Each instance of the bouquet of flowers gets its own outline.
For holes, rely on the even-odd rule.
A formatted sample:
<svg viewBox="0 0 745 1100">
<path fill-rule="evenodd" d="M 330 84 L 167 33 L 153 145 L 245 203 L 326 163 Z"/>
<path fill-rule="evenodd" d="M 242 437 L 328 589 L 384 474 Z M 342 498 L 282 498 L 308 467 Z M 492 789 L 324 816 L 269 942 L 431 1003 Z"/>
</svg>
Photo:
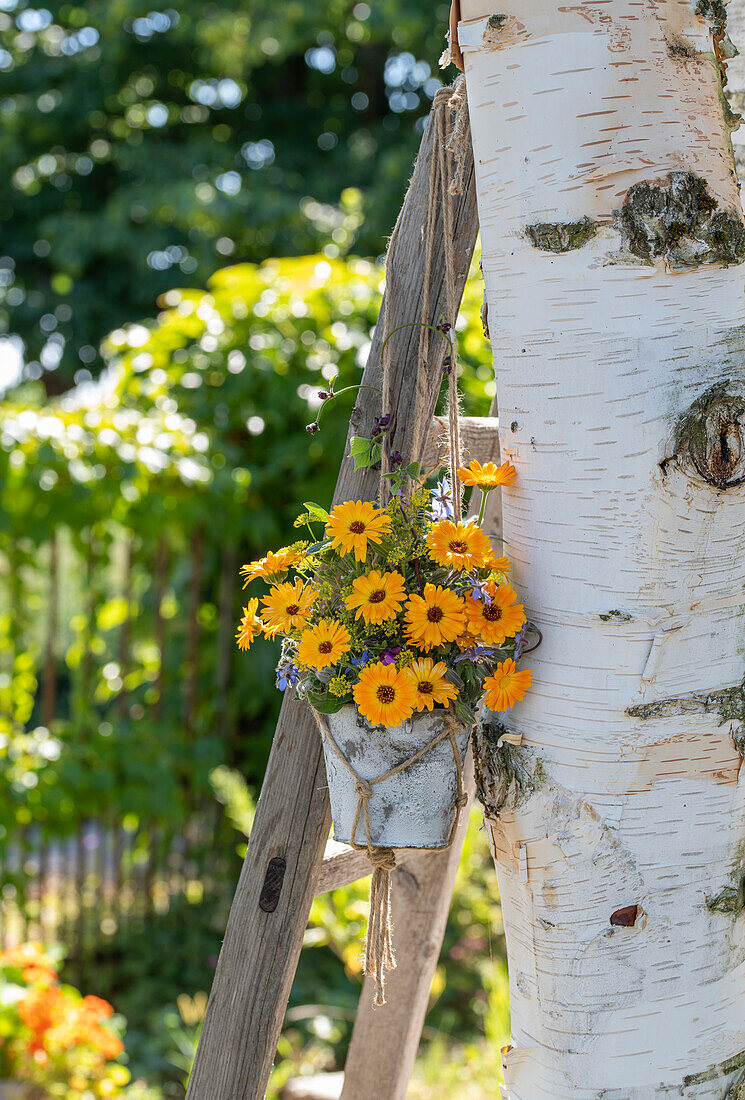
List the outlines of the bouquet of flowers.
<svg viewBox="0 0 745 1100">
<path fill-rule="evenodd" d="M 453 493 L 446 477 L 430 490 L 416 463 L 404 468 L 400 462 L 391 476 L 391 496 L 384 508 L 360 499 L 343 502 L 329 512 L 313 502 L 306 503 L 294 526 L 306 526 L 311 536 L 243 566 L 246 585 L 260 578 L 269 584 L 268 594 L 247 601 L 237 634 L 238 646 L 245 651 L 259 634 L 282 639 L 276 686 L 283 691 L 290 688 L 321 714 L 331 714 L 351 703 L 371 727 L 396 728 L 419 711 L 449 708 L 463 726 L 472 726 L 482 696 L 490 709 L 502 712 L 523 698 L 531 683 L 532 671 L 516 669 L 526 630 L 526 614 L 509 582 L 510 562 L 500 554 L 482 525 L 488 492 L 514 483 L 517 471 L 509 461 L 499 465 L 474 461 L 457 471 L 462 484 L 482 491 L 479 515 L 466 520 L 454 515 Z"/>
</svg>

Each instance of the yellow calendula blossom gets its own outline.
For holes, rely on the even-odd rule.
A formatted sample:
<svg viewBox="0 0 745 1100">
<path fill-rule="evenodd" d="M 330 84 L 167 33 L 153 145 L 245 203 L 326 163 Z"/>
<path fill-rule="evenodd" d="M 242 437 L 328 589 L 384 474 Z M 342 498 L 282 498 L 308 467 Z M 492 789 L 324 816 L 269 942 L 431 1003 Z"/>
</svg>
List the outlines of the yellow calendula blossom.
<svg viewBox="0 0 745 1100">
<path fill-rule="evenodd" d="M 298 547 L 284 547 L 275 552 L 268 552 L 264 558 L 246 564 L 241 567 L 240 572 L 245 579 L 244 588 L 254 579 L 261 578 L 274 583 L 284 579 L 289 569 L 297 565 L 303 560 L 304 554 L 303 548 Z"/>
<path fill-rule="evenodd" d="M 293 582 L 286 582 L 271 588 L 269 594 L 262 599 L 265 630 L 268 637 L 272 637 L 278 632 L 288 634 L 305 626 L 317 595 L 309 588 L 304 587 L 300 579 Z"/>
<path fill-rule="evenodd" d="M 389 516 L 369 502 L 363 501 L 349 501 L 334 507 L 326 524 L 326 535 L 332 539 L 332 546 L 343 556 L 353 551 L 357 561 L 365 561 L 367 554 L 368 541 L 377 545 L 390 528 L 391 521 Z"/>
<path fill-rule="evenodd" d="M 406 590 L 403 578 L 400 573 L 372 571 L 352 581 L 353 592 L 344 600 L 348 609 L 356 610 L 355 618 L 362 618 L 366 624 L 376 624 L 396 617 L 406 598 Z"/>
<path fill-rule="evenodd" d="M 517 472 L 513 464 L 509 461 L 504 462 L 501 466 L 497 467 L 495 463 L 489 462 L 482 464 L 475 459 L 466 467 L 460 467 L 457 472 L 460 480 L 467 486 L 476 486 L 484 492 L 490 491 L 500 486 L 509 486 L 515 483 Z"/>
<path fill-rule="evenodd" d="M 301 667 L 319 670 L 337 663 L 344 654 L 348 652 L 351 646 L 350 634 L 346 626 L 335 619 L 322 619 L 317 623 L 303 631 L 297 651 L 297 661 Z"/>
<path fill-rule="evenodd" d="M 243 609 L 242 616 L 236 635 L 237 646 L 242 650 L 248 650 L 256 636 L 264 630 L 264 624 L 257 614 L 259 601 L 253 597 Z"/>
<path fill-rule="evenodd" d="M 426 536 L 426 543 L 430 556 L 434 561 L 453 570 L 469 570 L 480 566 L 485 557 L 493 553 L 491 543 L 484 531 L 473 522 L 466 523 L 443 520 L 434 524 Z"/>
<path fill-rule="evenodd" d="M 491 710 L 499 712 L 513 707 L 515 703 L 522 700 L 532 684 L 533 672 L 529 669 L 516 671 L 515 661 L 509 658 L 497 665 L 494 675 L 486 677 L 484 681 L 486 706 Z"/>
<path fill-rule="evenodd" d="M 421 711 L 425 709 L 432 710 L 435 703 L 448 707 L 451 701 L 459 696 L 458 689 L 446 677 L 446 665 L 442 662 L 435 663 L 431 657 L 417 659 L 404 670 L 411 679 L 416 693 L 416 710 Z"/>
<path fill-rule="evenodd" d="M 465 599 L 465 606 L 468 632 L 477 636 L 488 645 L 498 645 L 517 634 L 524 624 L 526 619 L 523 605 L 516 603 L 517 593 L 507 584 L 495 585 L 491 583 L 484 588 L 491 600 L 490 604 L 480 599 Z"/>
<path fill-rule="evenodd" d="M 405 628 L 409 641 L 416 647 L 425 651 L 458 638 L 465 631 L 465 617 L 462 599 L 454 592 L 441 586 L 429 583 L 424 586 L 423 597 L 416 594 L 410 596 L 406 606 L 405 619 Z"/>
<path fill-rule="evenodd" d="M 395 665 L 378 662 L 367 665 L 360 673 L 359 681 L 353 689 L 354 698 L 361 714 L 373 724 L 391 728 L 398 726 L 413 714 L 416 704 L 416 698 L 414 686 L 406 671 L 398 670 Z"/>
</svg>

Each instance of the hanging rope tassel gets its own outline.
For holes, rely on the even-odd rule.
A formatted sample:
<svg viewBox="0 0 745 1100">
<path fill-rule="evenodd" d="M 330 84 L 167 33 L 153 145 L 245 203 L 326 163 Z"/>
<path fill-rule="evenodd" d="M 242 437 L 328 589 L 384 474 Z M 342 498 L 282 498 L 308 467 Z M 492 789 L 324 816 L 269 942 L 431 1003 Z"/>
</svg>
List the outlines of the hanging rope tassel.
<svg viewBox="0 0 745 1100">
<path fill-rule="evenodd" d="M 368 856 L 373 867 L 373 872 L 370 893 L 370 913 L 365 948 L 364 973 L 375 980 L 374 1006 L 381 1006 L 385 1004 L 385 972 L 396 968 L 396 961 L 392 941 L 391 904 L 391 872 L 396 868 L 396 859 L 393 849 L 385 847 L 374 847 L 368 850 Z"/>
</svg>

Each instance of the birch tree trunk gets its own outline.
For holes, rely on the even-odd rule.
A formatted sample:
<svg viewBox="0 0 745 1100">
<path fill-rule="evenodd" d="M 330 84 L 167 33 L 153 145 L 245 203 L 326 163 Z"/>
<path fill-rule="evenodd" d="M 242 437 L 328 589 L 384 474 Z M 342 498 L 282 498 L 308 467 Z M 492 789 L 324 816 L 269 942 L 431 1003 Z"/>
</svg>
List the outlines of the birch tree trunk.
<svg viewBox="0 0 745 1100">
<path fill-rule="evenodd" d="M 557 5 L 547 0 L 510 1 L 496 12 L 482 0 L 463 0 L 459 39 L 464 53 L 475 157 L 484 269 L 498 388 L 501 454 L 514 460 L 519 482 L 504 493 L 503 524 L 520 596 L 543 635 L 542 646 L 522 664 L 534 666 L 534 687 L 521 705 L 483 726 L 476 744 L 507 931 L 512 1003 L 512 1045 L 503 1055 L 509 1100 L 649 1100 L 660 1097 L 745 1097 L 745 780 L 739 783 L 745 712 L 745 362 L 744 232 L 720 81 L 726 46 L 721 0 L 604 0 Z"/>
</svg>

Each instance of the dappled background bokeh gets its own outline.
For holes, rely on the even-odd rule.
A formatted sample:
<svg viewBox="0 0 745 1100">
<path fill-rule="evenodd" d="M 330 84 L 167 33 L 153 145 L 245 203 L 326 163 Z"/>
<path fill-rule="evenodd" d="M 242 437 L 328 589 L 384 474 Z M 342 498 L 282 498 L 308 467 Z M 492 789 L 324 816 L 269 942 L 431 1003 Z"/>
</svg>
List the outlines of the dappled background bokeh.
<svg viewBox="0 0 745 1100">
<path fill-rule="evenodd" d="M 34 7 L 22 0 L 0 0 L 0 784 L 0 931 L 6 946 L 30 940 L 63 945 L 63 981 L 110 1001 L 126 1021 L 124 1062 L 139 1085 L 99 1094 L 71 1071 L 52 1094 L 68 1100 L 97 1096 L 182 1097 L 281 699 L 273 683 L 274 645 L 258 642 L 247 657 L 233 649 L 241 563 L 291 540 L 300 502 L 330 499 L 354 395 L 331 404 L 315 437 L 303 431 L 318 405 L 317 393 L 338 371 L 341 385 L 359 380 L 381 297 L 381 255 L 404 194 L 429 105 L 445 76 L 438 68 L 449 8 L 421 0 L 177 3 L 161 10 L 130 0 L 99 0 Z M 504 948 L 496 885 L 483 832 L 474 813 L 411 1095 L 422 1100 L 491 1097 L 509 1021 Z M 275 1097 L 288 1076 L 342 1066 L 359 990 L 367 889 L 364 882 L 315 900 L 269 1096 Z M 481 286 L 475 266 L 459 318 L 465 412 L 486 415 L 494 392 L 489 350 L 479 320 Z M 0 955 L 0 1079 L 13 1069 L 2 1048 L 11 1026 Z"/>
</svg>

